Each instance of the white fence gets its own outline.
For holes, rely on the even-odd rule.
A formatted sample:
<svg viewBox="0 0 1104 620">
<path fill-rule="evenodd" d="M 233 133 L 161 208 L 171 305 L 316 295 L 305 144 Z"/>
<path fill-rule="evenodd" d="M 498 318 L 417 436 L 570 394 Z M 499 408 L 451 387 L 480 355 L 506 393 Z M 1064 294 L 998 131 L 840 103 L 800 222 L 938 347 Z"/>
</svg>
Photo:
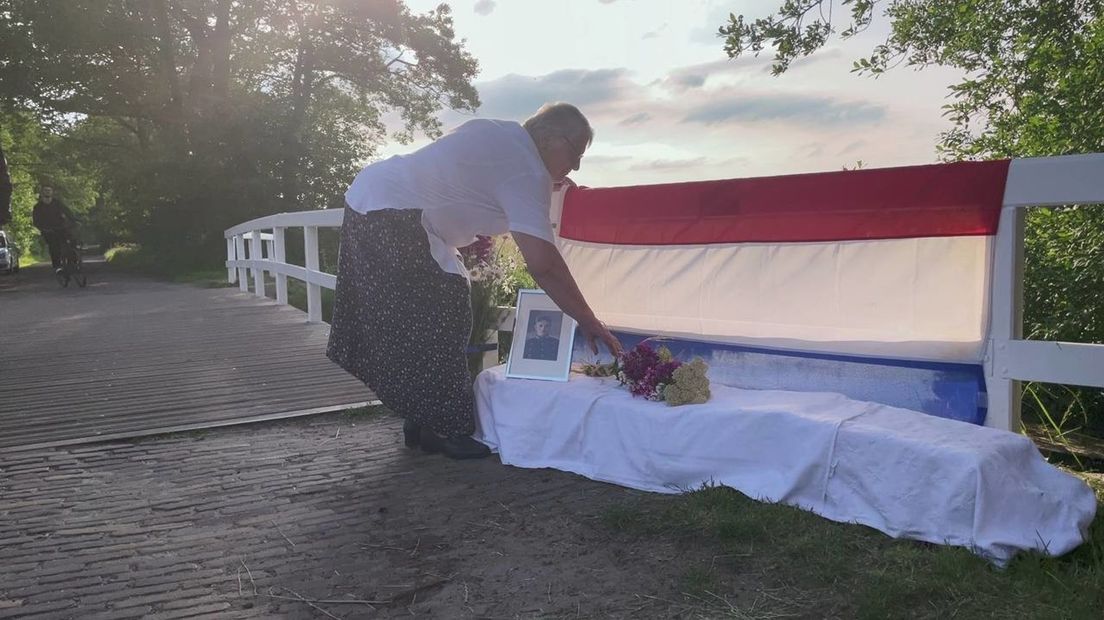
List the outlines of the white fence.
<svg viewBox="0 0 1104 620">
<path fill-rule="evenodd" d="M 1022 335 L 1024 247 L 1024 219 L 1026 207 L 1073 205 L 1104 205 L 1104 153 L 1058 157 L 1015 159 L 1010 164 L 995 248 L 990 296 L 990 322 L 987 352 L 984 362 L 988 396 L 987 426 L 1013 430 L 1020 427 L 1021 381 L 1034 381 L 1104 388 L 1104 344 L 1092 344 L 1024 340 Z"/>
<path fill-rule="evenodd" d="M 1020 381 L 1036 381 L 1104 388 L 1104 345 L 1023 340 L 1022 335 L 1024 213 L 1025 207 L 1104 203 L 1104 154 L 1015 160 L 1011 162 L 994 254 L 990 292 L 990 328 L 984 364 L 988 396 L 987 426 L 1013 430 L 1020 427 Z M 274 276 L 276 302 L 287 304 L 287 277 L 293 277 L 307 284 L 307 322 L 322 322 L 321 288 L 334 289 L 337 277 L 319 270 L 318 229 L 323 227 L 340 228 L 343 218 L 342 208 L 277 214 L 249 221 L 226 230 L 228 280 L 247 293 L 251 278 L 255 295 L 266 297 L 265 271 Z M 305 266 L 286 263 L 286 229 L 303 227 Z M 513 322 L 512 313 L 505 313 L 499 331 L 511 331 Z M 484 363 L 497 363 L 497 352 L 486 352 Z"/>
<path fill-rule="evenodd" d="M 264 271 L 274 275 L 276 301 L 282 304 L 287 304 L 287 280 L 289 276 L 306 283 L 308 322 L 317 323 L 322 321 L 321 288 L 335 289 L 337 277 L 319 270 L 318 230 L 323 227 L 340 228 L 343 218 L 342 209 L 332 209 L 278 214 L 255 219 L 226 230 L 228 280 L 232 283 L 237 282 L 241 291 L 248 292 L 250 276 L 255 294 L 260 297 L 266 297 Z M 287 228 L 303 228 L 305 267 L 286 263 L 286 232 Z M 271 241 L 264 239 L 269 230 Z"/>
<path fill-rule="evenodd" d="M 289 276 L 305 283 L 306 289 L 307 321 L 313 323 L 322 322 L 322 288 L 334 290 L 336 286 L 336 276 L 320 270 L 320 261 L 318 237 L 320 228 L 340 228 L 343 220 L 343 209 L 331 209 L 277 214 L 248 221 L 225 231 L 227 254 L 226 266 L 229 283 L 238 283 L 241 292 L 248 292 L 252 280 L 254 293 L 259 297 L 267 297 L 265 271 L 275 279 L 275 298 L 278 303 L 288 304 L 287 280 Z M 305 266 L 289 264 L 286 259 L 286 231 L 290 228 L 303 228 Z M 484 353 L 484 365 L 498 364 L 497 350 Z M 512 314 L 503 317 L 499 331 L 512 331 Z"/>
</svg>

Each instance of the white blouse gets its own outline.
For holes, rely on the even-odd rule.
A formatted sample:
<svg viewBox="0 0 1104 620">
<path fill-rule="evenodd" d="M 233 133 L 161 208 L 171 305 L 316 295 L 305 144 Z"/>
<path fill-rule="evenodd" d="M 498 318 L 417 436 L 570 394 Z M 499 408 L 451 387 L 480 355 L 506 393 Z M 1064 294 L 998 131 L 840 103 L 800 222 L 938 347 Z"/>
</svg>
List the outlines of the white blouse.
<svg viewBox="0 0 1104 620">
<path fill-rule="evenodd" d="M 423 209 L 422 222 L 428 236 L 431 253 L 443 270 L 468 277 L 457 250 L 475 241 L 476 235 L 497 235 L 512 231 L 531 235 L 554 243 L 550 213 L 552 180 L 528 132 L 517 122 L 483 119 L 469 121 L 432 143 L 407 155 L 398 155 L 369 165 L 358 174 L 345 194 L 345 200 L 349 207 L 360 213 L 384 209 Z"/>
</svg>

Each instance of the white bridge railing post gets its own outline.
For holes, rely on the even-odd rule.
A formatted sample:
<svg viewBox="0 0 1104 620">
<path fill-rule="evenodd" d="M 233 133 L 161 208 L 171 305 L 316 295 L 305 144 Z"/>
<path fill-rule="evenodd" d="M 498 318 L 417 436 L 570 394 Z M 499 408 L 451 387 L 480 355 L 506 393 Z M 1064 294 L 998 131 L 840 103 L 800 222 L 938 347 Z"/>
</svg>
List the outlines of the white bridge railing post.
<svg viewBox="0 0 1104 620">
<path fill-rule="evenodd" d="M 1023 314 L 1024 209 L 1010 207 L 1002 209 L 995 243 L 992 287 L 990 337 L 986 354 L 987 407 L 986 426 L 1008 430 L 1018 430 L 1021 424 L 1021 386 L 1018 380 L 1008 378 L 1007 360 L 1009 343 L 1022 338 Z"/>
<path fill-rule="evenodd" d="M 318 226 L 306 226 L 304 237 L 305 260 L 307 273 L 307 293 L 308 323 L 322 323 L 321 288 L 315 279 L 319 272 Z"/>
<path fill-rule="evenodd" d="M 286 262 L 285 227 L 273 227 L 273 240 L 272 255 L 275 262 L 281 264 Z M 287 304 L 287 274 L 280 272 L 275 273 L 276 287 L 276 300 L 281 304 Z"/>
<path fill-rule="evenodd" d="M 320 271 L 319 228 L 341 228 L 344 212 L 343 208 L 278 214 L 258 218 L 227 229 L 224 233 L 227 243 L 227 273 L 229 282 L 238 284 L 241 291 L 248 293 L 251 270 L 254 292 L 258 296 L 266 296 L 265 272 L 274 276 L 276 302 L 283 304 L 289 303 L 288 276 L 303 282 L 306 288 L 308 322 L 322 322 L 322 288 L 333 290 L 336 286 L 336 276 Z M 302 228 L 304 232 L 304 266 L 287 263 L 287 228 Z"/>
<path fill-rule="evenodd" d="M 236 283 L 236 269 L 232 266 L 237 259 L 234 237 L 229 237 L 226 239 L 227 251 L 227 273 L 228 283 L 232 284 Z"/>
<path fill-rule="evenodd" d="M 249 257 L 253 265 L 251 269 L 253 275 L 254 289 L 255 295 L 259 297 L 265 297 L 264 269 L 259 261 L 263 261 L 263 242 L 260 230 L 253 230 L 250 234 L 250 238 Z"/>
<path fill-rule="evenodd" d="M 1083 208 L 1100 208 L 1104 200 L 1104 153 L 1053 157 L 1015 159 L 1010 162 L 995 246 L 991 288 L 989 337 L 984 362 L 988 401 L 987 426 L 1018 432 L 1021 425 L 1021 381 L 1034 381 L 1104 388 L 1104 344 L 1023 340 L 1023 295 L 1025 208 L 1079 205 Z"/>
<path fill-rule="evenodd" d="M 234 238 L 237 260 L 239 262 L 237 279 L 239 286 L 239 290 L 243 292 L 248 292 L 248 288 L 247 269 L 244 263 L 246 256 L 244 237 L 243 234 L 236 234 Z"/>
</svg>

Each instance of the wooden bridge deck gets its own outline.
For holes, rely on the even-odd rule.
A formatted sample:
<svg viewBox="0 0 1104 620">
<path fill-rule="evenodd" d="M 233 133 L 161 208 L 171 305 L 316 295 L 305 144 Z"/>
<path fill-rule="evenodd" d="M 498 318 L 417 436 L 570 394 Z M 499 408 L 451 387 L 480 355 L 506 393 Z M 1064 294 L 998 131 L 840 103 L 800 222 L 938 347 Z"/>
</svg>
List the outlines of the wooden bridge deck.
<svg viewBox="0 0 1104 620">
<path fill-rule="evenodd" d="M 90 264 L 90 281 L 87 289 L 60 288 L 46 267 L 29 268 L 14 276 L 0 276 L 0 452 L 177 431 L 324 412 L 358 406 L 376 400 L 368 389 L 328 360 L 324 355 L 328 325 L 307 323 L 304 312 L 230 288 L 210 288 L 168 283 L 112 272 L 102 262 Z"/>
</svg>

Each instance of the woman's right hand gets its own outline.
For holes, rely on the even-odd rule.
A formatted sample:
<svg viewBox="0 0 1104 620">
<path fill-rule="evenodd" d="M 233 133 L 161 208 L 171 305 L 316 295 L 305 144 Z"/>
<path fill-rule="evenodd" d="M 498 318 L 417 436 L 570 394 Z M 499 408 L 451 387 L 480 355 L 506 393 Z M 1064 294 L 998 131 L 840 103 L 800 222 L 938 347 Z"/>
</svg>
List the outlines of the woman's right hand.
<svg viewBox="0 0 1104 620">
<path fill-rule="evenodd" d="M 610 331 L 604 324 L 596 320 L 592 325 L 583 327 L 590 350 L 594 354 L 598 354 L 598 342 L 603 343 L 614 357 L 619 357 L 622 352 L 622 347 L 619 340 Z"/>
<path fill-rule="evenodd" d="M 520 232 L 513 232 L 513 236 L 531 274 L 539 287 L 544 290 L 562 311 L 575 318 L 583 330 L 592 353 L 597 354 L 599 341 L 605 345 L 613 355 L 618 356 L 622 349 L 619 341 L 595 316 L 589 307 L 555 244 L 543 239 Z"/>
</svg>

